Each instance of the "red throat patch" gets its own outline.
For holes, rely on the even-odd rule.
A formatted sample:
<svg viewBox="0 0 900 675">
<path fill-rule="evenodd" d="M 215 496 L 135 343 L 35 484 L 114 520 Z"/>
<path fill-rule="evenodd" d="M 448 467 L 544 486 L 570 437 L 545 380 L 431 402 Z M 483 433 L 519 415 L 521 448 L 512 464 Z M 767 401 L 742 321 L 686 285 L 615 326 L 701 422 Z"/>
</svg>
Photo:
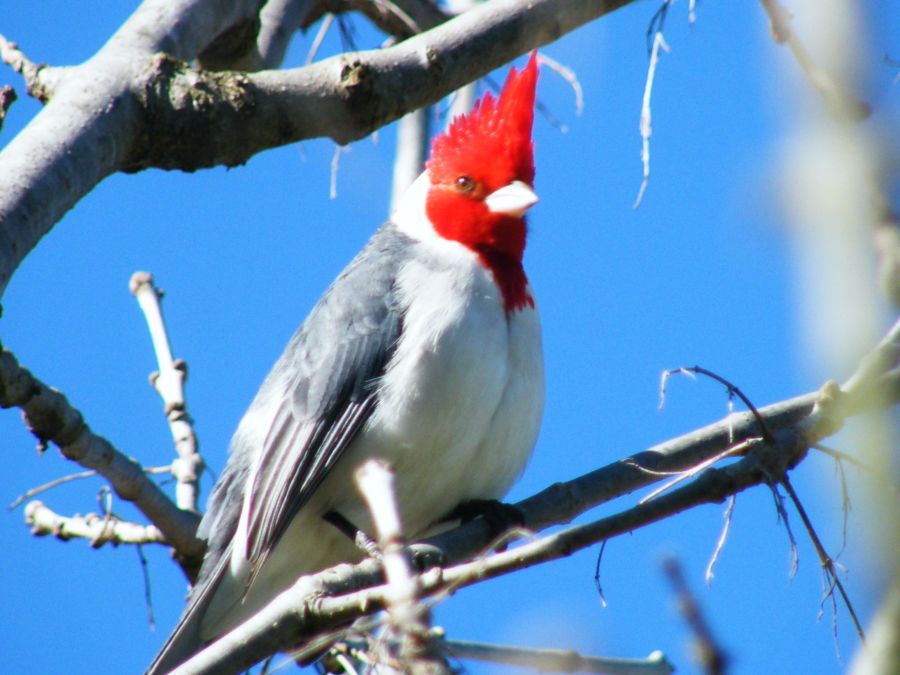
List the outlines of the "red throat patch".
<svg viewBox="0 0 900 675">
<path fill-rule="evenodd" d="M 434 139 L 430 158 L 426 164 L 432 186 L 426 199 L 426 213 L 436 232 L 447 239 L 458 241 L 478 254 L 480 260 L 492 273 L 503 294 L 505 308 L 507 312 L 535 305 L 527 290 L 527 279 L 521 264 L 527 236 L 525 218 L 491 212 L 484 201 L 487 196 L 517 180 L 533 187 L 534 171 L 532 131 L 535 93 L 538 70 L 536 50 L 522 71 L 512 67 L 498 99 L 488 93 L 476 103 L 469 113 L 455 119 L 446 131 Z"/>
</svg>

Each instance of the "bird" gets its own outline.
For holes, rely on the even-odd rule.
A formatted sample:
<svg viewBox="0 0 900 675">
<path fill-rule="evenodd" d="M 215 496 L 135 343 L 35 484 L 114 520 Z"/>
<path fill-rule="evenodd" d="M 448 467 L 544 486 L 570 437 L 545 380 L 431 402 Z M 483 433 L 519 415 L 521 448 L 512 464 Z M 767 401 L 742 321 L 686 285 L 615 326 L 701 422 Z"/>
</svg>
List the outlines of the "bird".
<svg viewBox="0 0 900 675">
<path fill-rule="evenodd" d="M 538 62 L 536 51 L 521 70 L 512 67 L 498 96 L 487 92 L 467 114 L 456 117 L 433 141 L 425 169 L 400 198 L 392 214 L 323 294 L 270 371 L 234 433 L 226 466 L 214 487 L 197 535 L 207 541 L 207 551 L 181 618 L 147 673 L 166 673 L 251 616 L 300 577 L 339 563 L 359 561 L 364 555 L 346 531 L 348 526 L 372 535 L 372 520 L 353 484 L 353 471 L 369 457 L 388 461 L 395 474 L 396 499 L 407 538 L 420 535 L 463 504 L 501 498 L 522 473 L 536 443 L 544 406 L 544 369 L 540 318 L 533 291 L 522 265 L 527 235 L 525 212 L 537 202 L 532 134 Z"/>
</svg>

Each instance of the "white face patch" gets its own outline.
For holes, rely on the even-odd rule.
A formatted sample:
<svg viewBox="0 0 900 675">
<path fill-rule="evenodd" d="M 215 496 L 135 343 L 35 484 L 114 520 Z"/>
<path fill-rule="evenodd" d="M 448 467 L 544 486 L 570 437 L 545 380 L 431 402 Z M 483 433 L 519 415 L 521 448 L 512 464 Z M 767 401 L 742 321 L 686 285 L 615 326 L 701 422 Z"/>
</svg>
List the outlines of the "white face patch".
<svg viewBox="0 0 900 675">
<path fill-rule="evenodd" d="M 465 271 L 478 257 L 469 249 L 459 242 L 447 239 L 436 232 L 426 213 L 426 201 L 431 184 L 427 169 L 410 186 L 402 196 L 391 218 L 399 230 L 422 244 L 430 254 L 440 256 L 445 262 L 460 265 Z"/>
<path fill-rule="evenodd" d="M 425 207 L 427 195 L 431 185 L 427 169 L 409 186 L 402 196 L 391 218 L 400 231 L 417 240 L 424 241 L 431 239 L 440 238 L 427 217 Z"/>
</svg>

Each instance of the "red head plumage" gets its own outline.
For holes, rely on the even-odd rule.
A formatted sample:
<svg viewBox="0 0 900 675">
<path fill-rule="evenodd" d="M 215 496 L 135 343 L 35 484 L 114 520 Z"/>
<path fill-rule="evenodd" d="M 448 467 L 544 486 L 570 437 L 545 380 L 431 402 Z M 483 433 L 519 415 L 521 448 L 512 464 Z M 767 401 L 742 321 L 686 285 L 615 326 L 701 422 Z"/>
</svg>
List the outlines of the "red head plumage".
<svg viewBox="0 0 900 675">
<path fill-rule="evenodd" d="M 426 214 L 435 231 L 444 238 L 458 242 L 474 251 L 485 266 L 491 270 L 501 290 L 507 312 L 534 304 L 527 290 L 527 280 L 521 264 L 526 238 L 526 226 L 522 213 L 537 200 L 533 193 L 534 167 L 532 132 L 534 103 L 538 71 L 537 52 L 532 52 L 526 67 L 520 72 L 512 68 L 497 100 L 489 92 L 473 106 L 472 111 L 454 120 L 447 131 L 435 138 L 427 168 L 431 186 L 426 199 Z"/>
<path fill-rule="evenodd" d="M 454 179 L 459 175 L 470 175 L 476 166 L 494 189 L 514 180 L 520 180 L 532 186 L 534 177 L 532 130 L 535 94 L 538 71 L 537 52 L 533 51 L 524 69 L 520 72 L 515 68 L 511 69 L 498 99 L 487 92 L 468 114 L 456 118 L 445 132 L 435 138 L 427 167 L 434 177 L 449 175 Z"/>
</svg>

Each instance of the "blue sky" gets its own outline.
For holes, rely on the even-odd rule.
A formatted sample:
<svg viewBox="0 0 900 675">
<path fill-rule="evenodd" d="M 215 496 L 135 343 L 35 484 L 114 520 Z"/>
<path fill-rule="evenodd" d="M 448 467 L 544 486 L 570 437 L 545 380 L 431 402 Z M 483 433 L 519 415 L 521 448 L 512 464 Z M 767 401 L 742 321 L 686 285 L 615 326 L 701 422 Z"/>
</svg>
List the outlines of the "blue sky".
<svg viewBox="0 0 900 675">
<path fill-rule="evenodd" d="M 653 101 L 652 176 L 643 204 L 632 210 L 641 176 L 638 124 L 647 63 L 644 34 L 657 5 L 640 1 L 549 46 L 544 51 L 576 72 L 584 89 L 585 111 L 577 117 L 569 86 L 545 68 L 538 96 L 567 128 L 565 133 L 538 115 L 535 123 L 538 205 L 531 212 L 526 265 L 543 316 L 548 387 L 544 424 L 533 461 L 509 497 L 514 501 L 723 416 L 726 395 L 712 382 L 672 381 L 665 410 L 657 410 L 657 382 L 663 368 L 699 364 L 727 376 L 760 406 L 817 388 L 826 377 L 847 377 L 816 362 L 800 317 L 806 309 L 778 195 L 779 160 L 791 118 L 783 71 L 797 69 L 786 50 L 773 44 L 759 3 L 700 2 L 695 25 L 687 25 L 687 1 L 674 5 L 665 32 L 671 52 L 661 58 Z M 153 171 L 111 177 L 78 204 L 23 263 L 4 297 L 0 337 L 28 369 L 67 394 L 97 432 L 148 466 L 169 463 L 173 451 L 159 400 L 146 379 L 155 367 L 147 331 L 127 284 L 132 271 L 150 270 L 167 293 L 164 309 L 175 353 L 189 363 L 188 402 L 208 465 L 220 471 L 230 435 L 264 375 L 321 292 L 388 213 L 394 130 L 387 128 L 342 153 L 335 200 L 328 197 L 334 143 L 322 139 L 269 151 L 238 168 L 185 173 Z M 730 537 L 710 587 L 702 574 L 721 527 L 723 507 L 706 506 L 608 543 L 601 572 L 608 607 L 602 607 L 593 586 L 596 547 L 560 561 L 460 592 L 437 608 L 435 620 L 453 638 L 575 649 L 592 654 L 637 657 L 662 648 L 682 672 L 693 672 L 687 631 L 659 566 L 663 553 L 678 555 L 715 631 L 733 659 L 735 673 L 839 673 L 845 667 L 835 656 L 829 609 L 819 621 L 820 567 L 796 517 L 791 521 L 800 543 L 800 572 L 790 580 L 788 540 L 767 490 L 758 489 L 739 495 Z M 0 639 L 9 672 L 141 672 L 162 642 L 181 610 L 185 581 L 163 548 L 147 549 L 157 630 L 148 629 L 138 554 L 130 548 L 91 550 L 85 542 L 32 538 L 19 510 L 2 515 Z M 10 2 L 0 14 L 0 30 L 34 60 L 64 66 L 87 59 L 126 18 L 135 3 Z M 6 504 L 31 487 L 78 470 L 51 449 L 40 458 L 16 411 L 0 413 L 0 495 Z M 881 56 L 896 53 L 900 8 L 894 1 L 867 2 L 871 97 L 879 124 L 898 119 L 898 89 Z M 840 487 L 830 460 L 812 455 L 792 477 L 830 551 L 841 545 Z M 858 508 L 848 525 L 848 588 L 865 622 L 872 616 L 885 576 Z M 40 498 L 61 514 L 96 511 L 97 479 L 56 488 Z M 0 67 L 0 84 L 13 83 L 20 95 L 0 135 L 3 145 L 38 111 L 13 71 Z M 845 610 L 838 609 L 838 643 L 846 660 L 858 646 Z M 287 65 L 301 64 L 313 36 L 298 36 Z M 357 19 L 359 48 L 377 47 L 381 40 Z M 634 503 L 627 498 L 585 516 L 590 519 Z M 862 499 L 866 486 L 851 470 L 852 495 Z M 138 519 L 130 505 L 116 502 L 115 512 Z M 466 662 L 472 674 L 503 670 Z M 330 54 L 342 46 L 335 32 L 325 42 Z M 854 452 L 848 436 L 833 443 Z"/>
</svg>

